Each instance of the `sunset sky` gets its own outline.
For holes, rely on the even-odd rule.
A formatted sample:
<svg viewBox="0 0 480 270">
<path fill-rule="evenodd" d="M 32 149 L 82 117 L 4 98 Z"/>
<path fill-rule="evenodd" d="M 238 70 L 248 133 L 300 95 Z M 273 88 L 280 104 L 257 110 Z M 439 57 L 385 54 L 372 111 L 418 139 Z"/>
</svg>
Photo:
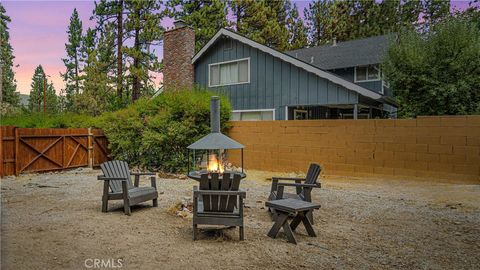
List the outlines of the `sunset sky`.
<svg viewBox="0 0 480 270">
<path fill-rule="evenodd" d="M 76 7 L 82 20 L 84 29 L 94 26 L 94 22 L 89 20 L 94 8 L 94 1 L 86 0 L 40 1 L 4 0 L 1 1 L 12 21 L 9 26 L 10 30 L 11 43 L 14 49 L 16 78 L 17 82 L 17 90 L 24 94 L 29 94 L 31 81 L 35 67 L 40 64 L 43 66 L 47 74 L 50 75 L 55 87 L 58 92 L 65 86 L 60 76 L 60 72 L 64 72 L 65 67 L 61 59 L 65 56 L 65 44 L 67 40 L 67 29 L 70 17 L 74 8 Z M 468 5 L 468 1 L 452 1 L 452 8 L 459 9 L 465 9 Z M 301 11 L 308 5 L 309 1 L 295 1 Z M 172 26 L 172 19 L 165 19 L 161 24 L 166 28 Z M 163 52 L 161 47 L 158 47 L 156 52 L 161 60 Z"/>
</svg>

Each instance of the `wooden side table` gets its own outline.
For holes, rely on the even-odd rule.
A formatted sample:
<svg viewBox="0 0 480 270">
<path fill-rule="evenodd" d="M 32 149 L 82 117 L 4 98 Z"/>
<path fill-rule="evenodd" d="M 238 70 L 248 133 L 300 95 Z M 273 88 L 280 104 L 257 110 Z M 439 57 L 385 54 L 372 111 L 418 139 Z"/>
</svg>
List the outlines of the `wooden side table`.
<svg viewBox="0 0 480 270">
<path fill-rule="evenodd" d="M 301 221 L 303 223 L 307 231 L 308 235 L 312 237 L 316 237 L 316 234 L 309 220 L 306 216 L 307 212 L 311 210 L 320 208 L 319 204 L 308 202 L 296 199 L 289 198 L 280 200 L 268 201 L 264 204 L 269 208 L 274 209 L 277 215 L 275 218 L 275 222 L 270 230 L 267 235 L 272 238 L 276 238 L 277 235 L 281 227 L 283 227 L 284 232 L 287 236 L 288 242 L 292 243 L 297 244 L 296 240 L 293 233 Z M 290 224 L 287 223 L 289 214 L 296 214 Z"/>
</svg>

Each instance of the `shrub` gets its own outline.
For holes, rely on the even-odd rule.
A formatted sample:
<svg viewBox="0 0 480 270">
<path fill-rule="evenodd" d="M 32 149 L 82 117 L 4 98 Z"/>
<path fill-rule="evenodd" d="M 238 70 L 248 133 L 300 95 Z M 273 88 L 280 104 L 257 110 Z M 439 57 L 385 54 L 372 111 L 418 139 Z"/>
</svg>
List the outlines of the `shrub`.
<svg viewBox="0 0 480 270">
<path fill-rule="evenodd" d="M 103 116 L 100 124 L 108 138 L 112 156 L 116 159 L 126 160 L 130 164 L 148 168 L 152 170 L 160 170 L 168 172 L 182 172 L 186 170 L 188 157 L 187 146 L 210 132 L 210 97 L 215 94 L 202 90 L 196 89 L 164 93 L 152 100 L 140 100 L 124 109 L 112 113 L 108 113 Z M 230 104 L 225 97 L 221 97 L 221 125 L 223 132 L 227 129 L 231 108 Z"/>
<path fill-rule="evenodd" d="M 71 113 L 46 114 L 39 112 L 33 113 L 27 112 L 23 112 L 19 113 L 3 116 L 1 116 L 1 125 L 10 125 L 22 128 L 79 128 L 98 127 L 99 118 L 95 118 L 88 115 L 86 115 Z"/>
</svg>

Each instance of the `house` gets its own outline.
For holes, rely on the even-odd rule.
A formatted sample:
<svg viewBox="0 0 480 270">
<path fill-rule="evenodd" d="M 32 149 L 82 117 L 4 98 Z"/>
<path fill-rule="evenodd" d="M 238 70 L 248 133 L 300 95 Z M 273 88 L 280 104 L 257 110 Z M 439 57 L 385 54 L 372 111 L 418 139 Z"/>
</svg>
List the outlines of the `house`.
<svg viewBox="0 0 480 270">
<path fill-rule="evenodd" d="M 164 82 L 166 91 L 180 86 L 191 87 L 195 84 L 213 91 L 226 95 L 230 100 L 233 107 L 232 120 L 271 120 L 361 118 L 380 118 L 395 111 L 396 102 L 390 97 L 390 92 L 385 84 L 378 88 L 372 71 L 378 63 L 379 57 L 370 61 L 360 61 L 361 56 L 351 60 L 336 59 L 335 63 L 328 65 L 320 58 L 331 50 L 320 47 L 300 50 L 284 53 L 258 43 L 230 30 L 220 29 L 205 46 L 195 54 L 194 49 L 195 34 L 193 29 L 181 21 L 177 21 L 174 28 L 166 32 L 164 36 Z M 349 73 L 352 70 L 358 73 L 353 79 Z M 341 48 L 348 47 L 339 42 L 336 47 Z M 361 72 L 365 72 L 366 80 L 362 80 Z M 378 79 L 382 85 L 381 72 Z"/>
</svg>

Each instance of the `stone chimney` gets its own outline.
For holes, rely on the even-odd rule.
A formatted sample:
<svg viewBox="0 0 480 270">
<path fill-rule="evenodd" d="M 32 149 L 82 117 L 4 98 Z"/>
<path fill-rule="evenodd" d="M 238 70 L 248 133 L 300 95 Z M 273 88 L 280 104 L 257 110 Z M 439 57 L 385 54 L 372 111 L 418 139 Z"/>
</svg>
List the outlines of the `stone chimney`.
<svg viewBox="0 0 480 270">
<path fill-rule="evenodd" d="M 164 33 L 164 45 L 163 50 L 164 54 L 163 61 L 163 77 L 164 87 L 166 91 L 182 88 L 192 88 L 194 83 L 194 69 L 191 61 L 195 53 L 195 33 L 193 28 L 189 26 L 182 20 L 174 21 L 174 28 L 169 30 Z"/>
</svg>

